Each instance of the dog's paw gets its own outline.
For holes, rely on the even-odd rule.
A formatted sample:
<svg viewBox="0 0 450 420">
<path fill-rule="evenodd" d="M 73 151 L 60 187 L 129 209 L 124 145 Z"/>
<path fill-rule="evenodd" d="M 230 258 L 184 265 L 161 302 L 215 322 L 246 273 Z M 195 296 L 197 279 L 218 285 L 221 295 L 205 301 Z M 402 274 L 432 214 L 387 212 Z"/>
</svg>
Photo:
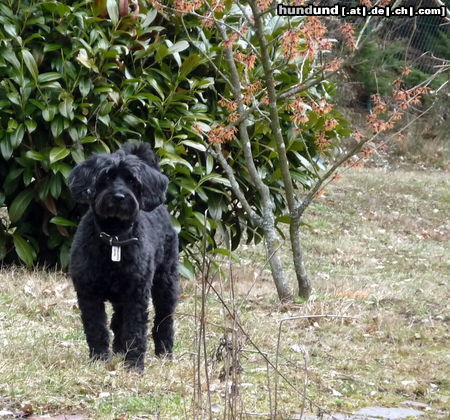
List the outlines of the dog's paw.
<svg viewBox="0 0 450 420">
<path fill-rule="evenodd" d="M 109 351 L 104 351 L 106 352 L 91 352 L 90 355 L 90 361 L 93 362 L 99 361 L 106 362 L 110 360 L 111 354 Z"/>
<path fill-rule="evenodd" d="M 173 360 L 173 355 L 172 351 L 168 352 L 170 351 L 161 350 L 163 351 L 156 351 L 155 354 L 159 359 L 168 360 L 170 361 Z"/>
<path fill-rule="evenodd" d="M 140 361 L 126 360 L 125 362 L 125 366 L 128 371 L 140 374 L 142 374 L 144 370 L 144 363 Z"/>
</svg>

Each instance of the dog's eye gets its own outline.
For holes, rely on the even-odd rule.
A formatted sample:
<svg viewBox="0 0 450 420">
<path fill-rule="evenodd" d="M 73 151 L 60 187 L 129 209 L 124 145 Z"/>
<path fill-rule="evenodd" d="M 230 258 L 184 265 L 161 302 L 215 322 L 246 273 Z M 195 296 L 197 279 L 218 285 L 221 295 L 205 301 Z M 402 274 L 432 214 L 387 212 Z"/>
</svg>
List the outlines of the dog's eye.
<svg viewBox="0 0 450 420">
<path fill-rule="evenodd" d="M 126 180 L 130 185 L 138 185 L 138 181 L 132 176 L 128 176 Z"/>
</svg>

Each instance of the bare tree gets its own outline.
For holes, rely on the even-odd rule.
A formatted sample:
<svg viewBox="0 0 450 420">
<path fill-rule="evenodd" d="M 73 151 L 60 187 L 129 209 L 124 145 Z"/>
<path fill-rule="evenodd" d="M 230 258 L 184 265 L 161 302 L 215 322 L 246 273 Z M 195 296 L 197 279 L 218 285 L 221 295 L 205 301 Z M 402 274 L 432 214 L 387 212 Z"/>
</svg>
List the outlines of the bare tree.
<svg viewBox="0 0 450 420">
<path fill-rule="evenodd" d="M 192 42 L 215 70 L 219 79 L 226 87 L 220 91 L 222 98 L 218 104 L 224 109 L 225 119 L 204 133 L 212 145 L 211 152 L 230 181 L 232 192 L 246 213 L 248 220 L 262 231 L 267 255 L 280 301 L 291 301 L 294 296 L 278 251 L 282 242 L 277 230 L 276 204 L 273 198 L 273 187 L 267 183 L 254 147 L 259 140 L 255 128 L 256 123 L 266 124 L 270 132 L 267 136 L 273 144 L 273 154 L 279 166 L 279 183 L 282 189 L 285 206 L 284 214 L 289 220 L 289 238 L 297 282 L 298 296 L 306 300 L 311 294 L 311 282 L 306 270 L 300 232 L 302 220 L 305 211 L 326 183 L 331 181 L 339 168 L 364 149 L 386 139 L 384 132 L 394 128 L 394 123 L 402 117 L 404 110 L 420 101 L 421 96 L 428 93 L 427 81 L 412 88 L 405 87 L 400 76 L 394 83 L 394 94 L 389 106 L 378 94 L 373 97 L 374 107 L 367 121 L 373 134 L 365 137 L 355 132 L 351 141 L 344 128 L 346 122 L 339 118 L 328 101 L 329 79 L 347 62 L 351 61 L 358 47 L 363 44 L 350 23 L 343 22 L 339 30 L 347 49 L 341 49 L 341 56 L 331 53 L 335 40 L 328 38 L 324 20 L 314 16 L 289 18 L 278 16 L 271 1 L 259 0 L 235 1 L 227 8 L 218 1 L 194 1 L 176 0 L 171 7 L 160 5 L 164 10 L 174 12 L 179 15 Z M 237 142 L 242 153 L 244 166 L 251 186 L 257 193 L 259 200 L 256 204 L 247 197 L 248 186 L 243 185 L 236 162 L 227 158 L 223 144 Z M 295 169 L 298 163 L 289 149 L 294 142 L 302 143 L 302 156 L 311 166 L 306 185 L 297 181 Z M 214 31 L 221 49 L 209 50 L 199 41 L 205 37 L 201 26 L 195 27 L 187 22 L 192 16 L 200 20 L 209 31 Z M 444 71 L 443 67 L 436 70 L 436 75 Z M 288 138 L 295 131 L 294 140 Z M 409 71 L 405 67 L 403 76 Z"/>
</svg>

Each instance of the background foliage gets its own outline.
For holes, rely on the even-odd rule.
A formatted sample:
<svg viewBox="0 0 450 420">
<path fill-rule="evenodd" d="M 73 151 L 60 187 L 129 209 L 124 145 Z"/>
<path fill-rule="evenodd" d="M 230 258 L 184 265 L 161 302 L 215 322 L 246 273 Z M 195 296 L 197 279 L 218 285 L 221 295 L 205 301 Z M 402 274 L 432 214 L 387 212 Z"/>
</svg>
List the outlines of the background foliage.
<svg viewBox="0 0 450 420">
<path fill-rule="evenodd" d="M 8 218 L 2 219 L 0 234 L 0 257 L 10 262 L 18 257 L 29 266 L 35 262 L 68 264 L 68 252 L 76 224 L 84 210 L 74 205 L 64 181 L 73 166 L 93 152 L 111 152 L 128 140 L 150 141 L 159 155 L 162 168 L 171 180 L 168 197 L 168 204 L 180 233 L 181 247 L 186 250 L 183 274 L 192 276 L 195 254 L 191 252 L 206 237 L 209 247 L 220 253 L 227 252 L 215 244 L 215 234 L 219 230 L 229 239 L 233 250 L 242 239 L 259 241 L 260 237 L 228 190 L 229 184 L 207 152 L 208 146 L 201 133 L 208 131 L 214 121 L 226 118 L 226 113 L 216 102 L 228 94 L 220 77 L 200 52 L 205 52 L 221 65 L 221 44 L 214 31 L 200 26 L 194 19 L 184 27 L 178 18 L 141 5 L 140 15 L 121 16 L 116 1 L 98 2 L 68 2 L 27 0 L 20 3 L 2 0 L 0 6 L 2 30 L 0 34 L 0 119 L 0 174 L 1 178 L 0 203 L 8 209 Z M 314 116 L 305 126 L 300 140 L 286 110 L 284 114 L 284 128 L 290 133 L 288 146 L 293 176 L 300 187 L 307 186 L 321 164 L 319 159 L 310 160 L 316 155 L 314 133 L 332 116 L 339 118 L 335 110 L 328 117 Z M 280 216 L 285 206 L 273 138 L 267 121 L 253 121 L 252 134 L 255 155 L 264 180 L 270 186 L 280 223 L 289 221 Z M 258 199 L 246 172 L 241 148 L 238 142 L 228 144 L 229 158 L 250 200 L 258 209 Z M 278 76 L 281 87 L 288 87 L 298 81 L 297 68 L 292 66 Z M 310 98 L 330 97 L 335 85 L 325 82 L 309 93 Z M 277 24 L 273 19 L 268 29 L 274 39 L 286 30 L 286 22 Z M 227 9 L 235 23 L 240 16 L 229 2 Z M 263 72 L 259 64 L 251 76 L 257 79 Z M 339 138 L 339 127 L 329 137 Z M 303 70 L 306 75 L 311 69 L 306 65 Z M 193 49 L 191 35 L 196 37 Z"/>
<path fill-rule="evenodd" d="M 208 207 L 207 223 L 209 231 L 217 227 L 214 203 L 221 201 L 227 202 L 228 197 L 219 186 L 226 181 L 214 171 L 213 160 L 205 155 L 206 146 L 192 125 L 208 120 L 206 103 L 200 94 L 213 83 L 211 78 L 192 75 L 192 71 L 203 62 L 198 55 L 186 53 L 188 43 L 157 23 L 157 10 L 140 10 L 144 14 L 136 21 L 132 16 L 121 19 L 117 3 L 108 1 L 107 8 L 111 18 L 101 17 L 101 5 L 96 16 L 91 9 L 91 2 L 83 1 L 73 2 L 11 1 L 1 0 L 0 7 L 2 29 L 0 33 L 0 177 L 1 181 L 0 204 L 7 207 L 9 217 L 2 220 L 0 232 L 0 257 L 10 261 L 18 257 L 28 265 L 36 261 L 67 266 L 70 242 L 77 221 L 84 210 L 75 206 L 66 187 L 65 179 L 73 166 L 95 152 L 111 152 L 127 140 L 144 140 L 153 143 L 161 160 L 161 165 L 172 181 L 169 192 L 169 204 L 174 215 L 174 222 L 179 229 L 182 247 L 195 242 L 203 236 L 205 211 Z M 183 50 L 186 54 L 182 60 L 180 54 Z"/>
</svg>

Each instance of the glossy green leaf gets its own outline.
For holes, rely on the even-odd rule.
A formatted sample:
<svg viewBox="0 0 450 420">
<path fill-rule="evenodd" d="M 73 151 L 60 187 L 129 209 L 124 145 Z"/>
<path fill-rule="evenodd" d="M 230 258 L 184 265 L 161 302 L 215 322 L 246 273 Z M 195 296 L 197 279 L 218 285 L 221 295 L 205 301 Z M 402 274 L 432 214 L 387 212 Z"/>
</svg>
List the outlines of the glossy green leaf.
<svg viewBox="0 0 450 420">
<path fill-rule="evenodd" d="M 74 222 L 59 216 L 56 216 L 50 219 L 50 223 L 52 223 L 60 226 L 71 227 L 76 227 L 76 223 Z"/>
<path fill-rule="evenodd" d="M 180 68 L 180 78 L 183 79 L 188 75 L 202 62 L 202 58 L 200 55 L 196 54 L 192 54 L 188 56 L 188 57 L 184 59 L 182 64 Z"/>
<path fill-rule="evenodd" d="M 79 141 L 83 144 L 88 143 L 94 143 L 98 141 L 98 139 L 96 137 L 92 136 L 88 136 L 84 138 Z"/>
<path fill-rule="evenodd" d="M 186 160 L 182 158 L 181 157 L 171 153 L 165 153 L 165 157 L 160 162 L 161 166 L 168 165 L 173 167 L 178 164 L 180 164 L 187 167 L 190 171 L 193 171 L 193 168 L 191 164 Z"/>
<path fill-rule="evenodd" d="M 16 179 L 23 173 L 24 169 L 25 168 L 16 168 L 11 170 L 10 170 L 6 177 L 4 181 L 5 184 L 9 184 L 10 183 Z"/>
<path fill-rule="evenodd" d="M 65 269 L 69 266 L 70 258 L 70 246 L 69 246 L 66 244 L 62 244 L 61 248 L 60 246 L 59 260 L 62 268 Z"/>
<path fill-rule="evenodd" d="M 89 78 L 82 78 L 79 83 L 78 87 L 82 96 L 84 97 L 86 96 L 90 93 L 91 87 L 91 82 Z"/>
<path fill-rule="evenodd" d="M 26 189 L 18 194 L 12 202 L 8 209 L 9 217 L 12 223 L 17 222 L 22 216 L 28 207 L 34 197 L 34 193 L 33 189 Z"/>
<path fill-rule="evenodd" d="M 179 264 L 178 267 L 179 274 L 187 279 L 191 281 L 195 281 L 195 270 L 191 263 L 186 262 L 188 261 L 183 261 L 185 262 Z"/>
<path fill-rule="evenodd" d="M 4 49 L 2 53 L 2 57 L 11 64 L 17 69 L 20 69 L 21 66 L 19 61 L 15 53 L 12 49 Z"/>
<path fill-rule="evenodd" d="M 12 235 L 15 250 L 20 259 L 29 267 L 31 267 L 36 257 L 36 253 L 34 249 L 30 243 L 20 235 L 17 232 Z"/>
<path fill-rule="evenodd" d="M 85 156 L 83 150 L 81 149 L 74 149 L 76 150 L 71 150 L 71 155 L 76 164 L 78 164 L 84 161 L 85 160 Z"/>
<path fill-rule="evenodd" d="M 142 24 L 142 25 L 144 28 L 150 25 L 155 19 L 157 15 L 157 11 L 158 12 L 156 8 L 151 8 L 153 9 L 150 9 L 145 18 Z"/>
<path fill-rule="evenodd" d="M 34 120 L 25 120 L 25 125 L 28 132 L 29 133 L 31 134 L 32 133 L 36 130 L 37 126 L 37 122 Z"/>
<path fill-rule="evenodd" d="M 155 89 L 159 96 L 163 99 L 165 99 L 165 95 L 164 95 L 163 91 L 156 80 L 154 79 L 149 79 L 148 81 L 151 86 Z"/>
<path fill-rule="evenodd" d="M 49 157 L 50 164 L 51 164 L 59 160 L 63 159 L 70 154 L 70 149 L 63 147 L 56 147 L 50 150 Z"/>
<path fill-rule="evenodd" d="M 22 49 L 22 57 L 27 68 L 36 82 L 38 81 L 38 74 L 39 74 L 37 65 L 35 60 L 31 52 L 26 49 Z"/>
<path fill-rule="evenodd" d="M 26 157 L 33 160 L 40 161 L 45 161 L 47 160 L 46 156 L 41 153 L 31 150 L 30 150 L 25 153 L 25 155 Z"/>
<path fill-rule="evenodd" d="M 38 75 L 38 79 L 39 83 L 45 83 L 57 80 L 61 78 L 62 76 L 62 75 L 56 72 L 46 72 L 48 73 L 43 73 Z"/>
<path fill-rule="evenodd" d="M 213 168 L 214 163 L 214 159 L 209 153 L 206 157 L 206 174 L 210 174 Z"/>
<path fill-rule="evenodd" d="M 59 161 L 54 163 L 50 166 L 50 167 L 53 172 L 55 174 L 59 172 L 60 173 L 66 178 L 68 177 L 72 169 L 72 167 L 66 163 Z"/>
<path fill-rule="evenodd" d="M 72 119 L 74 118 L 73 105 L 73 98 L 68 96 L 66 96 L 63 100 L 63 101 L 59 103 L 58 107 L 60 114 L 66 118 Z"/>
<path fill-rule="evenodd" d="M 229 250 L 225 248 L 216 248 L 211 251 L 215 254 L 219 254 L 227 257 L 235 261 L 235 262 L 239 262 L 240 260 L 238 256 L 236 254 Z"/>
<path fill-rule="evenodd" d="M 108 14 L 111 20 L 114 24 L 118 23 L 119 19 L 119 14 L 118 1 L 116 0 L 106 0 L 106 3 Z"/>
<path fill-rule="evenodd" d="M 7 127 L 6 131 L 7 133 L 11 133 L 15 132 L 19 125 L 19 124 L 15 119 L 11 118 L 9 118 Z"/>
<path fill-rule="evenodd" d="M 57 13 L 60 17 L 64 17 L 66 15 L 71 12 L 71 8 L 68 6 L 57 1 L 53 1 L 55 2 L 44 2 L 43 5 L 47 10 L 53 13 Z"/>
<path fill-rule="evenodd" d="M 206 151 L 206 148 L 204 144 L 197 142 L 196 142 L 189 140 L 182 140 L 181 143 L 191 148 L 204 152 Z"/>
<path fill-rule="evenodd" d="M 3 28 L 7 34 L 14 38 L 16 38 L 18 34 L 17 35 L 17 30 L 15 25 L 13 24 L 7 23 L 2 24 Z"/>
<path fill-rule="evenodd" d="M 9 160 L 12 156 L 13 150 L 10 140 L 9 135 L 5 135 L 0 141 L 0 151 L 2 155 L 5 160 Z"/>
<path fill-rule="evenodd" d="M 60 136 L 64 129 L 64 119 L 59 115 L 57 115 L 50 124 L 51 132 L 54 138 L 56 138 Z"/>
<path fill-rule="evenodd" d="M 58 175 L 56 175 L 50 178 L 50 192 L 52 196 L 56 199 L 58 199 L 61 193 L 62 188 L 61 177 Z"/>
<path fill-rule="evenodd" d="M 25 128 L 24 124 L 20 123 L 14 132 L 10 134 L 10 142 L 13 149 L 18 147 L 22 141 L 25 132 Z"/>
<path fill-rule="evenodd" d="M 52 121 L 56 114 L 57 109 L 56 106 L 52 105 L 47 106 L 42 112 L 42 116 L 44 120 L 48 122 Z"/>
<path fill-rule="evenodd" d="M 188 47 L 189 49 L 189 43 L 185 40 L 181 40 L 170 46 L 168 50 L 170 54 L 178 53 L 187 49 Z"/>
</svg>

